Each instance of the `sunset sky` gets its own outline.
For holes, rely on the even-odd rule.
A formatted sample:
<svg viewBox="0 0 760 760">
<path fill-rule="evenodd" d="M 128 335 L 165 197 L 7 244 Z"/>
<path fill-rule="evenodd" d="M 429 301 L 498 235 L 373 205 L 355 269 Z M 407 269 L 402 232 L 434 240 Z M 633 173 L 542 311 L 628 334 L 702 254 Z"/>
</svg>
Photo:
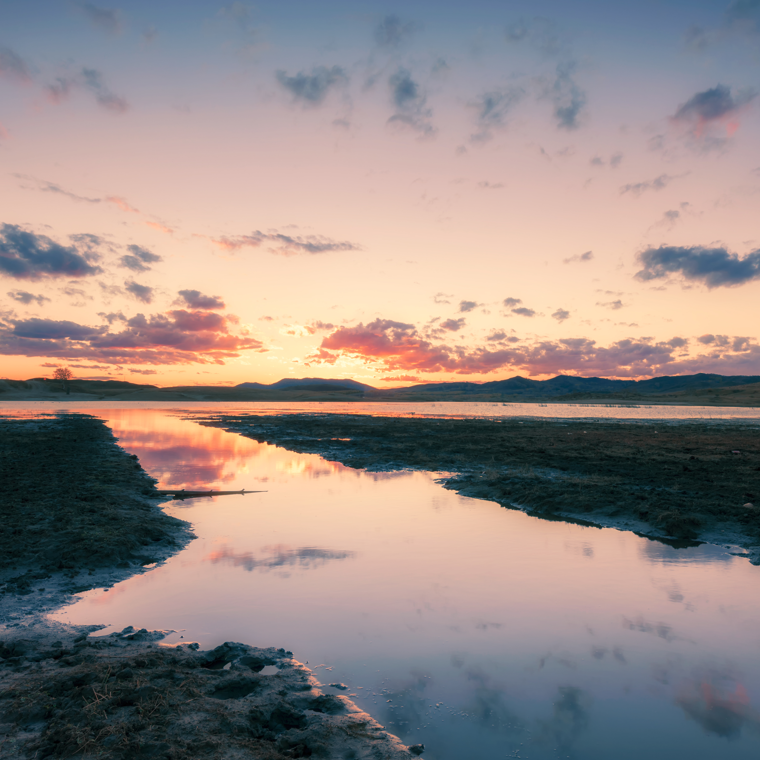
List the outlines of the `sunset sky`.
<svg viewBox="0 0 760 760">
<path fill-rule="evenodd" d="M 441 380 L 487 381 L 521 375 L 540 379 L 561 374 L 631 378 L 690 373 L 760 374 L 760 0 L 496 2 L 313 0 L 222 4 L 208 0 L 129 0 L 116 5 L 64 0 L 0 1 L 0 376 L 18 379 L 52 375 L 55 366 L 70 366 L 76 377 L 176 385 L 275 381 L 283 377 L 346 377 L 382 387 Z"/>
</svg>

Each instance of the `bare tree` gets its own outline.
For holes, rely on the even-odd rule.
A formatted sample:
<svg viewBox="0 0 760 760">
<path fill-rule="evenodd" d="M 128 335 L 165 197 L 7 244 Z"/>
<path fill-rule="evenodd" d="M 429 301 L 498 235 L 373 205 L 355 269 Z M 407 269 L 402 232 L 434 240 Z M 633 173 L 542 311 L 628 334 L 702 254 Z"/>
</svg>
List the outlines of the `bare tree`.
<svg viewBox="0 0 760 760">
<path fill-rule="evenodd" d="M 58 367 L 53 374 L 53 379 L 61 381 L 67 395 L 70 393 L 69 381 L 73 379 L 73 372 L 67 367 Z"/>
</svg>

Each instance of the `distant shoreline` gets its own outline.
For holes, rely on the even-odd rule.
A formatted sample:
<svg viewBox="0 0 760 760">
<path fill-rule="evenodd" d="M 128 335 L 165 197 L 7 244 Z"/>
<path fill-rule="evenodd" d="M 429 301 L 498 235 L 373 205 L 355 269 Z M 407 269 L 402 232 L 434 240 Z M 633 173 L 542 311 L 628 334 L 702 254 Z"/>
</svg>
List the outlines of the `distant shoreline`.
<svg viewBox="0 0 760 760">
<path fill-rule="evenodd" d="M 166 387 L 117 381 L 71 380 L 67 392 L 59 382 L 41 379 L 21 380 L 0 380 L 0 401 L 171 401 L 301 403 L 305 402 L 368 403 L 472 403 L 578 405 L 747 407 L 760 409 L 760 384 L 754 377 L 693 375 L 684 377 L 658 378 L 630 387 L 623 381 L 621 390 L 604 390 L 610 387 L 619 388 L 616 382 L 600 378 L 559 377 L 545 381 L 529 381 L 522 378 L 488 383 L 436 383 L 384 390 L 346 380 L 322 381 L 311 378 L 276 383 L 269 386 L 250 384 L 234 387 L 206 386 L 186 386 Z M 590 387 L 601 384 L 602 389 Z M 646 388 L 646 393 L 635 390 Z"/>
</svg>

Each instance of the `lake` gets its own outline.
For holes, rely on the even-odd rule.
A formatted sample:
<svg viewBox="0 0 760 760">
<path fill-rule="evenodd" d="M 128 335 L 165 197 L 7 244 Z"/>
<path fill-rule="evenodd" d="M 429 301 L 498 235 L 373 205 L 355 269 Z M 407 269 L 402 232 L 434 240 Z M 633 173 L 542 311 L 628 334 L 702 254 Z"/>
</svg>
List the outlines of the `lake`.
<svg viewBox="0 0 760 760">
<path fill-rule="evenodd" d="M 128 626 L 176 630 L 165 642 L 196 641 L 206 649 L 228 640 L 289 649 L 325 683 L 348 686 L 326 690 L 346 694 L 407 743 L 424 742 L 428 760 L 515 758 L 577 758 L 592 760 L 688 757 L 692 760 L 758 758 L 760 743 L 760 569 L 720 547 L 706 545 L 680 550 L 632 534 L 548 521 L 442 489 L 432 472 L 367 473 L 197 424 L 187 414 L 248 410 L 260 413 L 265 404 L 130 405 L 60 404 L 0 404 L 0 413 L 35 415 L 64 409 L 91 413 L 105 420 L 126 450 L 136 455 L 161 488 L 265 489 L 264 493 L 170 502 L 165 511 L 192 523 L 198 538 L 161 566 L 109 588 L 88 591 L 53 617 L 77 624 L 107 623 L 101 635 Z M 674 420 L 703 417 L 758 422 L 757 409 L 633 408 L 482 404 L 386 405 L 397 413 L 485 416 L 525 415 Z M 334 411 L 336 404 L 300 404 L 269 411 Z M 347 404 L 338 411 L 385 413 L 370 404 Z"/>
</svg>

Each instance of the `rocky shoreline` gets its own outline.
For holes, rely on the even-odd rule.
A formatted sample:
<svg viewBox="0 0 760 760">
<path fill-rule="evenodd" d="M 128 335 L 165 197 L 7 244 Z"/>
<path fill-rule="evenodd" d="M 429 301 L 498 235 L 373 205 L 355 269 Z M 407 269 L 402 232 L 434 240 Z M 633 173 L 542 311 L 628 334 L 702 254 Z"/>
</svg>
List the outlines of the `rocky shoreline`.
<svg viewBox="0 0 760 760">
<path fill-rule="evenodd" d="M 194 420 L 301 453 L 314 453 L 351 467 L 372 470 L 417 469 L 445 473 L 441 484 L 466 496 L 491 500 L 547 519 L 579 522 L 585 525 L 629 530 L 683 548 L 701 541 L 720 545 L 760 565 L 760 427 L 746 422 L 728 421 L 693 422 L 589 420 L 404 418 L 362 415 L 300 414 L 273 416 L 218 414 Z"/>
<path fill-rule="evenodd" d="M 359 760 L 407 760 L 422 754 L 422 746 L 408 748 L 344 696 L 325 693 L 310 671 L 283 649 L 259 649 L 231 641 L 207 653 L 191 642 L 176 646 L 162 646 L 166 631 L 127 630 L 97 637 L 98 626 L 70 626 L 48 620 L 44 614 L 72 600 L 72 594 L 91 588 L 109 586 L 168 558 L 194 537 L 187 523 L 165 514 L 157 505 L 166 498 L 156 494 L 155 481 L 143 471 L 137 459 L 121 449 L 105 423 L 89 415 L 65 414 L 46 419 L 0 418 L 0 478 L 4 491 L 0 513 L 0 757 L 9 760 L 44 758 L 201 760 L 234 759 L 280 760 L 305 757 L 350 757 Z"/>
</svg>

